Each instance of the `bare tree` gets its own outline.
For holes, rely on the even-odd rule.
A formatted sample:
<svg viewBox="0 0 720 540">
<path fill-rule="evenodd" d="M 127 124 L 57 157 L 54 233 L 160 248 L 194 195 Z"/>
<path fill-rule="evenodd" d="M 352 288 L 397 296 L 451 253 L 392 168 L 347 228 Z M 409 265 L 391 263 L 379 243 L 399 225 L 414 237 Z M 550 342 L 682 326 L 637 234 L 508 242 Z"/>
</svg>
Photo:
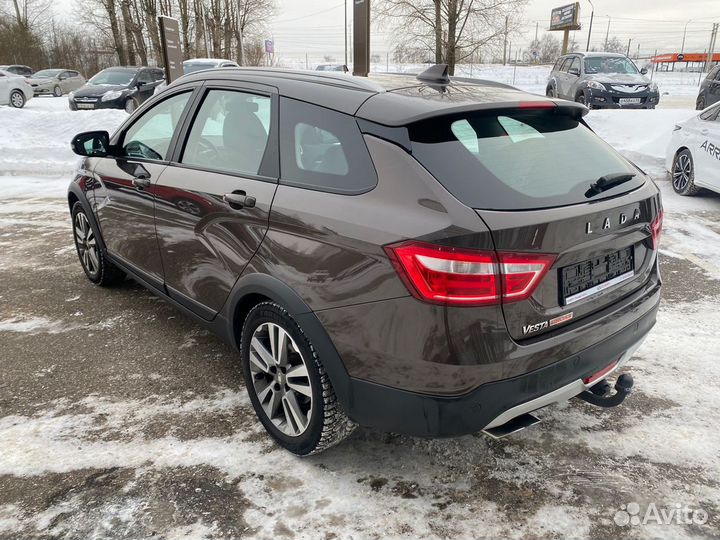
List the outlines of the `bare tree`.
<svg viewBox="0 0 720 540">
<path fill-rule="evenodd" d="M 248 36 L 262 31 L 267 22 L 273 15 L 276 8 L 274 0 L 235 0 L 236 7 L 235 28 L 235 36 L 237 45 L 236 56 L 237 62 L 241 65 L 245 65 L 244 50 L 244 41 Z"/>
<path fill-rule="evenodd" d="M 532 59 L 540 63 L 547 64 L 555 62 L 560 55 L 561 51 L 561 44 L 560 39 L 548 32 L 543 35 L 542 38 L 532 41 L 529 47 L 530 51 L 537 51 L 538 55 Z"/>
<path fill-rule="evenodd" d="M 475 55 L 480 49 L 491 45 L 500 38 L 517 31 L 520 23 L 517 15 L 528 0 L 379 0 L 375 11 L 378 20 L 395 28 L 394 35 L 399 36 L 397 42 L 423 48 L 434 55 L 436 63 L 448 63 L 450 74 L 454 74 L 456 64 Z"/>
<path fill-rule="evenodd" d="M 612 36 L 607 42 L 604 48 L 604 52 L 617 53 L 626 53 L 626 45 L 621 42 L 616 36 Z"/>
</svg>

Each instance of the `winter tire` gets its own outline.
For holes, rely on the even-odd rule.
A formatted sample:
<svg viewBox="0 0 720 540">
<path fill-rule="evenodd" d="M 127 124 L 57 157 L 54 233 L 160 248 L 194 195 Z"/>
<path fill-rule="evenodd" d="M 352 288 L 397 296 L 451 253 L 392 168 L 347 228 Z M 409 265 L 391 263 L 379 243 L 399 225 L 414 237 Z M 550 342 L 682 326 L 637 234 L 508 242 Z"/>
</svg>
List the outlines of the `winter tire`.
<svg viewBox="0 0 720 540">
<path fill-rule="evenodd" d="M 338 404 L 334 390 L 314 347 L 299 325 L 282 306 L 271 302 L 264 302 L 255 306 L 248 314 L 243 325 L 241 340 L 241 362 L 247 390 L 256 413 L 266 430 L 279 445 L 297 455 L 303 456 L 318 453 L 337 444 L 350 434 L 355 426 L 346 416 Z"/>
<path fill-rule="evenodd" d="M 672 185 L 675 192 L 685 196 L 691 196 L 696 194 L 700 189 L 694 183 L 694 164 L 692 156 L 688 149 L 684 149 L 677 153 L 674 159 L 671 173 L 672 177 Z"/>
<path fill-rule="evenodd" d="M 26 102 L 25 96 L 21 91 L 17 90 L 13 90 L 10 95 L 9 102 L 10 106 L 17 108 L 23 108 Z"/>
<path fill-rule="evenodd" d="M 98 243 L 98 234 L 87 215 L 82 205 L 79 201 L 74 204 L 72 211 L 73 235 L 76 249 L 83 269 L 89 280 L 98 285 L 109 286 L 122 282 L 125 276 L 124 272 L 112 264 L 108 259 Z"/>
<path fill-rule="evenodd" d="M 56 85 L 53 89 L 53 95 L 56 97 L 61 97 L 63 93 L 61 88 L 60 87 Z"/>
</svg>

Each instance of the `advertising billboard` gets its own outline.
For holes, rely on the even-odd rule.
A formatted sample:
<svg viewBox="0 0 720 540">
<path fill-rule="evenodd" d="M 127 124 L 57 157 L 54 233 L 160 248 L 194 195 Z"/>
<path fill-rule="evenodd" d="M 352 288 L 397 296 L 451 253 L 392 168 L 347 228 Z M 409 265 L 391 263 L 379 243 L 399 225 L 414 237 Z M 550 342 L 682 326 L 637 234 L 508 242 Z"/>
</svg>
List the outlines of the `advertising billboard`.
<svg viewBox="0 0 720 540">
<path fill-rule="evenodd" d="M 581 28 L 578 21 L 580 8 L 579 7 L 579 3 L 575 3 L 566 5 L 552 9 L 551 14 L 550 30 L 576 30 Z"/>
</svg>

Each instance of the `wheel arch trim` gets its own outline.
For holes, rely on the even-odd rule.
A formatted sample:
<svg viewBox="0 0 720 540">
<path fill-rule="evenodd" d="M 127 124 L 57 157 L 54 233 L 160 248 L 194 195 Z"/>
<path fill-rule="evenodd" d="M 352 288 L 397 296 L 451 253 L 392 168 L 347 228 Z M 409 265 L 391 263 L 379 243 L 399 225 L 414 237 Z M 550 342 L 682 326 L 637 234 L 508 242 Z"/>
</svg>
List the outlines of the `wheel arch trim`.
<svg viewBox="0 0 720 540">
<path fill-rule="evenodd" d="M 74 207 L 73 198 L 78 202 L 80 202 L 84 209 L 86 214 L 92 225 L 98 233 L 96 238 L 102 250 L 106 250 L 100 227 L 95 215 L 87 198 L 81 187 L 77 183 L 73 182 L 69 185 L 67 198 L 71 214 L 73 205 Z"/>
<path fill-rule="evenodd" d="M 295 290 L 279 279 L 268 274 L 258 273 L 250 273 L 241 277 L 236 283 L 224 307 L 226 334 L 234 347 L 240 350 L 241 330 L 247 310 L 241 309 L 248 298 L 259 296 L 281 305 L 296 321 L 311 342 L 334 388 L 338 401 L 345 411 L 349 410 L 350 400 L 350 377 L 332 341 L 315 313 Z"/>
</svg>

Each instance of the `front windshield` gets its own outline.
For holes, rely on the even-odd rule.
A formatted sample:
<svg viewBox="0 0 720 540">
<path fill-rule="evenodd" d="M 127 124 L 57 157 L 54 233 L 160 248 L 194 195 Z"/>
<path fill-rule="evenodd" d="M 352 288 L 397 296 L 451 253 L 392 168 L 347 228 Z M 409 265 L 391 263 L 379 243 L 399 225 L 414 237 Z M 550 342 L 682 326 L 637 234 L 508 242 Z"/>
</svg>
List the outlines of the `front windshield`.
<svg viewBox="0 0 720 540">
<path fill-rule="evenodd" d="M 584 61 L 585 65 L 585 73 L 590 74 L 596 74 L 600 73 L 607 74 L 637 74 L 638 70 L 632 61 L 623 57 L 586 57 Z"/>
<path fill-rule="evenodd" d="M 187 74 L 202 70 L 212 69 L 216 67 L 216 64 L 212 63 L 191 63 L 189 64 L 184 64 L 183 67 L 184 74 L 188 75 Z"/>
<path fill-rule="evenodd" d="M 46 70 L 43 70 L 39 71 L 34 74 L 33 73 L 33 78 L 51 78 L 56 76 L 63 70 L 55 69 L 50 69 Z"/>
<path fill-rule="evenodd" d="M 135 75 L 135 71 L 105 70 L 97 74 L 88 81 L 88 84 L 95 85 L 128 85 L 132 80 Z"/>
</svg>

